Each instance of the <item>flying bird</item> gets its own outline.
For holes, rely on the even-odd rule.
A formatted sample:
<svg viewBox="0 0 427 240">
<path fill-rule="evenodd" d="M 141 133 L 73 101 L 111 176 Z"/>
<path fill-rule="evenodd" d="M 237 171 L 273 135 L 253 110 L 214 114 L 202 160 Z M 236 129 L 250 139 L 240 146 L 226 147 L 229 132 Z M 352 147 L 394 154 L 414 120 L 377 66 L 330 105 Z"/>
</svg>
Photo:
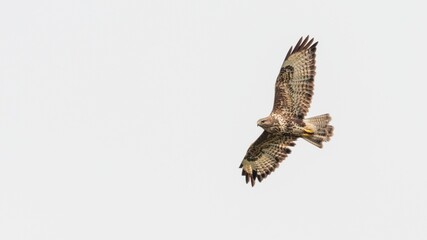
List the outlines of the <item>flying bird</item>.
<svg viewBox="0 0 427 240">
<path fill-rule="evenodd" d="M 270 115 L 257 121 L 257 125 L 263 128 L 263 132 L 254 143 L 251 144 L 240 166 L 247 183 L 250 181 L 253 187 L 257 178 L 259 183 L 278 167 L 280 162 L 284 160 L 291 151 L 289 147 L 295 146 L 295 141 L 301 137 L 317 147 L 322 148 L 322 143 L 328 141 L 333 134 L 333 126 L 329 125 L 331 118 L 329 114 L 325 114 L 309 118 L 305 118 L 311 103 L 314 85 L 316 49 L 318 42 L 313 43 L 314 39 L 308 36 L 304 39 L 301 37 L 295 46 L 290 48 L 281 67 L 280 72 L 276 80 L 275 87 L 275 95 L 273 108 Z"/>
</svg>

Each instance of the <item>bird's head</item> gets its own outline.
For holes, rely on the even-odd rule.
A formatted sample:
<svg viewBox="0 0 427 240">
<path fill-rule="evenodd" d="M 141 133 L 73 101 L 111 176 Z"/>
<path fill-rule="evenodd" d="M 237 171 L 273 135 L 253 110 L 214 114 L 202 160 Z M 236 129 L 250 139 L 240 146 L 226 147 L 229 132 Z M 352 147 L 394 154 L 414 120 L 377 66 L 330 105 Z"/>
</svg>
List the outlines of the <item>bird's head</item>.
<svg viewBox="0 0 427 240">
<path fill-rule="evenodd" d="M 258 120 L 257 123 L 257 125 L 261 127 L 266 130 L 270 129 L 274 124 L 273 120 L 271 116 L 269 116 Z"/>
</svg>

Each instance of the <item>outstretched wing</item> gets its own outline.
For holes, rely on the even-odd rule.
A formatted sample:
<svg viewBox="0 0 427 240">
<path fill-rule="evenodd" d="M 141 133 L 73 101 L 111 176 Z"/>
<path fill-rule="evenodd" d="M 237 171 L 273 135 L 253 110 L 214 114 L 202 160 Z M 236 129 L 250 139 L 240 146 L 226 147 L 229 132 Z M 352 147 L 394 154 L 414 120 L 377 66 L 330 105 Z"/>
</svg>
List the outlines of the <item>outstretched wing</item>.
<svg viewBox="0 0 427 240">
<path fill-rule="evenodd" d="M 317 42 L 312 44 L 314 39 L 309 40 L 308 35 L 304 40 L 300 39 L 294 48 L 291 47 L 286 56 L 276 81 L 275 90 L 275 97 L 273 111 L 274 112 L 292 116 L 301 119 L 306 115 L 310 106 L 314 86 L 315 66 L 316 48 Z"/>
<path fill-rule="evenodd" d="M 272 134 L 264 131 L 259 137 L 249 148 L 240 166 L 242 169 L 242 175 L 246 177 L 246 183 L 251 182 L 252 186 L 254 186 L 256 178 L 260 182 L 279 166 L 279 163 L 284 160 L 291 151 L 288 147 L 295 146 L 294 142 L 297 138 L 290 136 L 286 136 L 279 134 Z"/>
</svg>

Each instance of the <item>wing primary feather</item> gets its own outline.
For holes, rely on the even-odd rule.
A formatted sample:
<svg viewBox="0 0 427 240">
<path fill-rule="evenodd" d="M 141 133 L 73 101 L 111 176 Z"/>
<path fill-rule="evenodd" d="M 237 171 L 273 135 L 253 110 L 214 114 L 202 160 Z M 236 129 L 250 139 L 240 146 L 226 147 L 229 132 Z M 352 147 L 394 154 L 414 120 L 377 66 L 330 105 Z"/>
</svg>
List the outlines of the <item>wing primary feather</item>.
<svg viewBox="0 0 427 240">
<path fill-rule="evenodd" d="M 284 62 L 293 54 L 304 49 L 311 48 L 315 48 L 318 42 L 317 42 L 312 45 L 311 46 L 312 42 L 313 44 L 314 38 L 311 38 L 310 41 L 308 41 L 309 37 L 308 35 L 304 40 L 305 41 L 301 40 L 304 38 L 302 37 L 300 38 L 298 42 L 295 46 L 296 47 L 291 46 L 291 47 L 288 51 L 284 60 Z M 284 65 L 283 63 L 282 66 Z"/>
<path fill-rule="evenodd" d="M 252 172 L 252 178 L 254 178 L 254 180 L 257 176 L 257 172 L 258 171 L 254 170 Z"/>
<path fill-rule="evenodd" d="M 309 39 L 311 38 L 308 36 L 303 40 L 302 41 L 303 37 L 300 38 L 292 52 L 289 55 L 306 49 L 314 46 L 316 45 L 311 46 L 311 45 L 314 40 L 314 38 Z M 317 43 L 316 41 L 315 45 Z"/>
<path fill-rule="evenodd" d="M 311 47 L 309 46 L 313 43 L 314 39 L 313 37 L 307 44 L 307 47 Z"/>
<path fill-rule="evenodd" d="M 311 50 L 315 49 L 318 43 L 318 41 L 316 41 L 312 46 L 311 44 L 310 49 L 313 49 Z"/>
<path fill-rule="evenodd" d="M 284 61 L 286 61 L 291 54 L 293 49 L 292 45 L 290 48 L 291 49 L 289 49 Z"/>
<path fill-rule="evenodd" d="M 303 38 L 301 37 L 297 43 L 292 53 L 298 52 L 299 51 L 300 45 L 302 41 Z"/>
<path fill-rule="evenodd" d="M 307 41 L 309 40 L 309 36 L 307 36 L 301 44 L 301 48 L 300 46 L 301 49 L 305 49 L 307 45 Z"/>
</svg>

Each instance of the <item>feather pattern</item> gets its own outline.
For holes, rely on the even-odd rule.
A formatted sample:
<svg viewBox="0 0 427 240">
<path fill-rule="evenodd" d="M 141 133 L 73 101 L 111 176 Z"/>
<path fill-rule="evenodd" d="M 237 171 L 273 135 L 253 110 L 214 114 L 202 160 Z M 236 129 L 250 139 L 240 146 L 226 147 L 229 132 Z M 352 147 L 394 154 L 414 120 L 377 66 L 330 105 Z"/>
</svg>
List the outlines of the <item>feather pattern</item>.
<svg viewBox="0 0 427 240">
<path fill-rule="evenodd" d="M 275 89 L 275 95 L 273 109 L 269 116 L 258 120 L 258 125 L 265 130 L 249 148 L 240 166 L 247 183 L 250 182 L 253 187 L 257 179 L 260 182 L 275 170 L 279 165 L 292 151 L 288 148 L 295 145 L 295 141 L 301 137 L 321 149 L 322 143 L 329 140 L 333 133 L 333 127 L 328 123 L 331 119 L 329 114 L 325 114 L 310 118 L 305 118 L 311 103 L 313 93 L 315 72 L 316 68 L 315 63 L 317 41 L 314 43 L 308 36 L 304 39 L 301 37 L 295 46 L 290 48 L 281 67 L 280 72 L 276 80 Z"/>
<path fill-rule="evenodd" d="M 314 85 L 314 79 L 316 67 L 315 64 L 316 50 L 317 42 L 313 44 L 313 39 L 309 40 L 308 35 L 304 40 L 301 38 L 293 49 L 291 46 L 286 57 L 276 81 L 275 90 L 275 98 L 272 112 L 280 113 L 292 117 L 303 119 L 309 109 L 313 93 Z"/>
<path fill-rule="evenodd" d="M 265 130 L 259 137 L 249 148 L 240 166 L 242 169 L 242 173 L 246 178 L 246 182 L 250 182 L 253 187 L 257 178 L 260 182 L 278 167 L 280 162 L 284 160 L 291 151 L 288 147 L 295 146 L 296 137 L 269 133 Z"/>
</svg>

